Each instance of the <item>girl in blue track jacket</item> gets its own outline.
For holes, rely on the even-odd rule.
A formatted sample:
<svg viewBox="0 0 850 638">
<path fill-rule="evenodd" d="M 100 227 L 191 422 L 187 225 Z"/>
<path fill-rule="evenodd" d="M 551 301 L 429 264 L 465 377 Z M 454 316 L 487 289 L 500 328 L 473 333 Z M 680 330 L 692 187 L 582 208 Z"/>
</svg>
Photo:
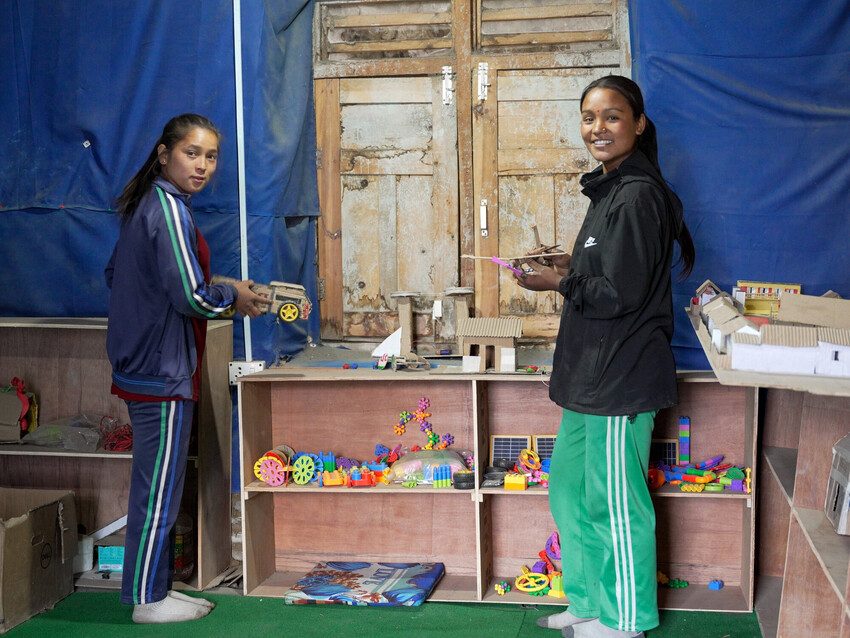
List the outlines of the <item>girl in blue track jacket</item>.
<svg viewBox="0 0 850 638">
<path fill-rule="evenodd" d="M 581 135 L 589 151 L 602 165 L 581 178 L 583 192 L 591 202 L 571 255 L 553 257 L 553 267 L 545 267 L 533 260 L 527 262 L 533 271 L 516 280 L 525 289 L 559 291 L 564 298 L 550 385 L 550 397 L 564 412 L 550 464 L 549 506 L 560 533 L 565 588 L 570 610 L 538 620 L 541 626 L 562 630 L 563 637 L 633 638 L 658 625 L 655 531 L 655 514 L 647 483 L 649 449 L 656 411 L 677 404 L 676 371 L 670 343 L 673 331 L 671 273 L 674 239 L 679 242 L 684 275 L 690 274 L 694 261 L 694 245 L 683 219 L 682 203 L 665 183 L 658 165 L 654 125 L 645 115 L 641 90 L 631 79 L 611 75 L 592 82 L 581 95 Z"/>
<path fill-rule="evenodd" d="M 139 623 L 159 623 L 189 620 L 207 615 L 213 604 L 172 590 L 173 528 L 177 517 L 184 483 L 187 452 L 199 387 L 206 321 L 232 308 L 244 316 L 257 317 L 269 301 L 250 290 L 251 280 L 231 284 L 209 284 L 209 248 L 194 223 L 190 202 L 191 196 L 203 190 L 216 171 L 221 136 L 208 118 L 186 113 L 169 120 L 145 163 L 125 188 L 117 203 L 123 220 L 119 237 L 104 274 L 110 291 L 107 351 L 113 368 L 112 392 L 126 401 L 133 430 L 133 457 L 122 582 L 121 602 L 134 605 L 133 620 Z"/>
</svg>

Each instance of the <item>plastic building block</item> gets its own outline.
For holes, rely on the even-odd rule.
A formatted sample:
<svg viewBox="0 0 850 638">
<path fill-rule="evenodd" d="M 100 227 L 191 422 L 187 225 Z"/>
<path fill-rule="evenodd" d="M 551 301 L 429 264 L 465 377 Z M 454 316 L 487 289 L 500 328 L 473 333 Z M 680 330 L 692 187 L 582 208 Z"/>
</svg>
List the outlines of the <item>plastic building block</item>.
<svg viewBox="0 0 850 638">
<path fill-rule="evenodd" d="M 721 590 L 724 586 L 724 581 L 716 579 L 709 582 L 708 585 L 709 590 L 717 591 Z"/>
<path fill-rule="evenodd" d="M 322 485 L 325 487 L 342 486 L 345 482 L 344 476 L 337 469 L 332 471 L 324 471 L 322 474 Z"/>
<path fill-rule="evenodd" d="M 505 474 L 504 483 L 504 488 L 507 490 L 526 490 L 528 486 L 528 480 L 525 474 L 511 473 Z"/>
<path fill-rule="evenodd" d="M 432 484 L 434 488 L 451 488 L 451 467 L 448 465 L 441 465 L 441 466 L 434 468 Z"/>
</svg>

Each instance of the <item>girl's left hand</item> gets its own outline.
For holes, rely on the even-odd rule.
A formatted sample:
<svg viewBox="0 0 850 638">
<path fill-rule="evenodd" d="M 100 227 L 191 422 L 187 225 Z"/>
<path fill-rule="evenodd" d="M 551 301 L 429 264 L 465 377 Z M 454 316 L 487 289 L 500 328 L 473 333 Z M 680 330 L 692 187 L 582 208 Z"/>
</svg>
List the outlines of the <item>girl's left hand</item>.
<svg viewBox="0 0 850 638">
<path fill-rule="evenodd" d="M 530 260 L 524 263 L 533 270 L 521 276 L 514 274 L 517 284 L 524 289 L 535 291 L 558 291 L 562 276 L 553 268 L 540 265 L 536 260 Z"/>
</svg>

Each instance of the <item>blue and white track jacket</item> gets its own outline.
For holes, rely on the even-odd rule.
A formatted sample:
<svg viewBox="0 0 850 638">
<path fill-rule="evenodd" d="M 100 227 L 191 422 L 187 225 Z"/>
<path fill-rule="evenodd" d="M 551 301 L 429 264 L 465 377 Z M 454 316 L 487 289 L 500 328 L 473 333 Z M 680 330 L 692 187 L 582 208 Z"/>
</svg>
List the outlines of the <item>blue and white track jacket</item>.
<svg viewBox="0 0 850 638">
<path fill-rule="evenodd" d="M 198 261 L 196 231 L 188 196 L 166 180 L 158 177 L 131 217 L 123 222 L 118 240 L 105 271 L 107 285 L 110 289 L 107 353 L 112 365 L 114 384 L 125 392 L 160 397 L 192 399 L 192 376 L 198 362 L 191 318 L 215 318 L 234 304 L 237 290 L 230 284 L 207 284 Z"/>
</svg>

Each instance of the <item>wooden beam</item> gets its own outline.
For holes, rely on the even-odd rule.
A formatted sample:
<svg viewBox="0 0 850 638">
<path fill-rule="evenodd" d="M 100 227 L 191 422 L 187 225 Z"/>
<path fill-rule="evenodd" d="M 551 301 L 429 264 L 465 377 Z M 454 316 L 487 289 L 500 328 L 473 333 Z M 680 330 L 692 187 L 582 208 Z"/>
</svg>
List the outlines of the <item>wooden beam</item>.
<svg viewBox="0 0 850 638">
<path fill-rule="evenodd" d="M 612 30 L 578 31 L 536 33 L 529 33 L 502 35 L 481 35 L 482 46 L 510 46 L 540 44 L 559 44 L 583 42 L 592 42 L 607 41 L 612 39 Z"/>
<path fill-rule="evenodd" d="M 330 28 L 403 26 L 408 25 L 436 25 L 449 24 L 451 20 L 451 15 L 447 13 L 384 13 L 380 14 L 367 14 L 340 16 L 329 16 Z"/>
<path fill-rule="evenodd" d="M 452 43 L 450 37 L 439 38 L 387 41 L 366 41 L 350 43 L 329 43 L 327 48 L 329 53 L 358 53 L 415 50 L 435 50 L 451 48 Z"/>
<path fill-rule="evenodd" d="M 324 298 L 320 300 L 321 332 L 324 338 L 341 338 L 343 323 L 342 289 L 341 193 L 339 156 L 340 132 L 339 79 L 323 79 L 314 81 L 317 139 L 317 175 L 321 216 L 318 221 L 318 248 L 319 276 L 324 282 Z"/>
<path fill-rule="evenodd" d="M 483 11 L 480 18 L 483 22 L 546 19 L 600 16 L 611 16 L 613 11 L 611 4 L 580 4 L 576 5 L 544 6 L 532 6 L 526 7 Z"/>
</svg>

